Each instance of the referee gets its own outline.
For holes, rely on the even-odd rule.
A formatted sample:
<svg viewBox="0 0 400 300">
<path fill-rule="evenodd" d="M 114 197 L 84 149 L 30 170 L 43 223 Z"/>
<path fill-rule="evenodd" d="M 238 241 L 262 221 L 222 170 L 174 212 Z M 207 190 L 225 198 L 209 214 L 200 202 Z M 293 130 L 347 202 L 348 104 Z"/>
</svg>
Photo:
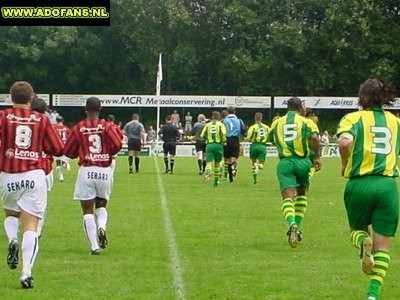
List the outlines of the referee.
<svg viewBox="0 0 400 300">
<path fill-rule="evenodd" d="M 132 116 L 132 120 L 126 124 L 123 130 L 125 134 L 128 138 L 128 154 L 129 170 L 129 174 L 133 174 L 133 157 L 135 157 L 135 173 L 138 173 L 139 171 L 140 158 L 139 157 L 141 148 L 144 143 L 145 130 L 143 124 L 139 120 L 139 116 L 136 112 Z"/>
<path fill-rule="evenodd" d="M 172 124 L 172 120 L 171 115 L 167 115 L 165 119 L 166 124 L 161 127 L 158 133 L 160 137 L 164 142 L 163 147 L 164 157 L 165 169 L 165 173 L 173 174 L 174 164 L 176 152 L 176 144 L 177 140 L 180 136 L 178 128 Z"/>
</svg>

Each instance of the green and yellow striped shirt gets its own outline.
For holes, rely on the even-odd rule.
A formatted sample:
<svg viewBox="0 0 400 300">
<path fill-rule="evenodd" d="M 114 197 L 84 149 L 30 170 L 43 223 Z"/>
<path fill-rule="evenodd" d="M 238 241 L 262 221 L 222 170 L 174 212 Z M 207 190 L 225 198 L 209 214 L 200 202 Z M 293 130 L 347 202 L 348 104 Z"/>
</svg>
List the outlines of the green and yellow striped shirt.
<svg viewBox="0 0 400 300">
<path fill-rule="evenodd" d="M 253 125 L 249 127 L 247 134 L 247 137 L 246 137 L 249 142 L 256 143 L 261 143 L 265 144 L 267 142 L 269 131 L 270 133 L 270 128 L 266 125 L 261 122 L 258 122 Z"/>
<path fill-rule="evenodd" d="M 399 120 L 391 113 L 385 111 L 378 107 L 375 107 L 371 110 L 364 110 L 347 114 L 343 117 L 338 126 L 337 135 L 350 134 L 353 136 L 353 140 L 347 165 L 344 172 L 344 177 L 349 178 L 368 175 L 379 175 L 393 177 L 399 176 L 399 170 L 397 166 L 397 161 L 400 148 L 400 127 Z"/>
<path fill-rule="evenodd" d="M 218 143 L 222 144 L 226 142 L 226 130 L 225 126 L 222 122 L 214 120 L 206 124 L 201 133 L 201 137 L 205 140 L 207 144 L 212 143 Z"/>
<path fill-rule="evenodd" d="M 295 111 L 290 111 L 284 116 L 274 121 L 271 126 L 271 130 L 267 141 L 274 143 L 278 150 L 279 157 L 307 157 L 310 151 L 309 146 L 309 138 L 314 134 L 318 134 L 319 132 L 318 128 L 312 120 L 304 118 Z"/>
</svg>

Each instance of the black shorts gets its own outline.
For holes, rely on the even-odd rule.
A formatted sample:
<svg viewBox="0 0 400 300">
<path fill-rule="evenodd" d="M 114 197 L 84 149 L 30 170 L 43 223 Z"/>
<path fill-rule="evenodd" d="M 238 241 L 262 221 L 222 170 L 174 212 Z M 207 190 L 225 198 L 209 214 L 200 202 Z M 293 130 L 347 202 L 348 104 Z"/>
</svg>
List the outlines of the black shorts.
<svg viewBox="0 0 400 300">
<path fill-rule="evenodd" d="M 128 151 L 140 151 L 141 149 L 141 140 L 139 139 L 133 138 L 129 138 L 128 141 Z"/>
<path fill-rule="evenodd" d="M 240 149 L 240 145 L 239 138 L 237 137 L 229 137 L 228 136 L 226 145 L 224 148 L 224 158 L 228 158 L 233 157 L 237 158 L 239 157 Z"/>
<path fill-rule="evenodd" d="M 196 152 L 203 151 L 205 153 L 206 146 L 205 141 L 196 141 L 195 148 Z"/>
<path fill-rule="evenodd" d="M 165 156 L 169 154 L 175 156 L 176 154 L 176 142 L 164 142 L 163 147 L 163 151 Z"/>
</svg>

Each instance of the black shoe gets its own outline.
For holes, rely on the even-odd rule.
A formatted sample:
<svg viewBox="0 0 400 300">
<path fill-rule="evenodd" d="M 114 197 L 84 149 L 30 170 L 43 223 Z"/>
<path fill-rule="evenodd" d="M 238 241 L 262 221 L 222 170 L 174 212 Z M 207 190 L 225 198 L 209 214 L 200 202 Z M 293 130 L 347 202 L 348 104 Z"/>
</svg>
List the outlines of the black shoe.
<svg viewBox="0 0 400 300">
<path fill-rule="evenodd" d="M 96 249 L 91 251 L 91 255 L 95 255 L 96 256 L 100 255 L 100 249 Z"/>
<path fill-rule="evenodd" d="M 169 173 L 169 171 L 171 170 L 167 169 L 165 170 L 165 174 Z"/>
<path fill-rule="evenodd" d="M 173 174 L 173 170 L 169 170 L 168 172 L 169 174 Z"/>
<path fill-rule="evenodd" d="M 21 285 L 23 289 L 28 289 L 33 288 L 33 277 L 28 277 L 24 278 L 21 278 L 20 281 Z"/>
<path fill-rule="evenodd" d="M 17 240 L 12 240 L 14 241 L 11 241 L 8 248 L 7 263 L 10 269 L 14 269 L 17 268 L 18 262 L 18 257 L 19 245 Z"/>
<path fill-rule="evenodd" d="M 99 246 L 103 249 L 105 249 L 108 244 L 108 241 L 106 236 L 106 232 L 103 228 L 99 228 L 98 233 Z"/>
<path fill-rule="evenodd" d="M 133 174 L 133 167 L 129 167 L 129 174 Z"/>
<path fill-rule="evenodd" d="M 198 174 L 200 175 L 203 175 L 203 172 L 201 171 L 200 170 Z"/>
</svg>

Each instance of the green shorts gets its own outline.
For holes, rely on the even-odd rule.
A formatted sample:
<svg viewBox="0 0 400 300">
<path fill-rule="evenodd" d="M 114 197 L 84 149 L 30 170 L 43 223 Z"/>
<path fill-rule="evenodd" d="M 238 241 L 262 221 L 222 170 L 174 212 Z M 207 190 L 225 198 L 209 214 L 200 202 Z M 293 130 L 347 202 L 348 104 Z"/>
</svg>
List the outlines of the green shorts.
<svg viewBox="0 0 400 300">
<path fill-rule="evenodd" d="M 211 143 L 206 145 L 206 162 L 221 162 L 223 155 L 223 148 L 222 144 L 216 143 Z"/>
<path fill-rule="evenodd" d="M 374 231 L 384 236 L 389 237 L 395 236 L 398 224 L 399 216 L 399 200 L 397 184 L 394 178 L 383 176 L 365 176 L 351 179 L 346 184 L 344 195 L 344 201 L 347 213 L 348 220 L 350 228 L 356 230 L 365 230 L 370 223 Z"/>
<path fill-rule="evenodd" d="M 287 158 L 281 158 L 277 166 L 277 175 L 280 186 L 280 190 L 282 191 L 288 188 L 295 187 L 304 187 L 309 188 L 309 174 L 312 164 L 309 158 L 293 157 Z"/>
<path fill-rule="evenodd" d="M 261 143 L 252 143 L 250 146 L 250 151 L 249 155 L 251 160 L 257 160 L 260 162 L 264 162 L 266 157 L 266 145 Z"/>
</svg>

